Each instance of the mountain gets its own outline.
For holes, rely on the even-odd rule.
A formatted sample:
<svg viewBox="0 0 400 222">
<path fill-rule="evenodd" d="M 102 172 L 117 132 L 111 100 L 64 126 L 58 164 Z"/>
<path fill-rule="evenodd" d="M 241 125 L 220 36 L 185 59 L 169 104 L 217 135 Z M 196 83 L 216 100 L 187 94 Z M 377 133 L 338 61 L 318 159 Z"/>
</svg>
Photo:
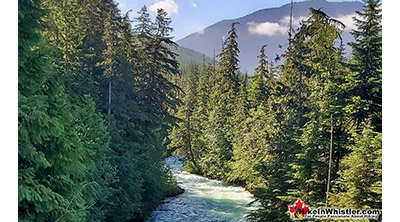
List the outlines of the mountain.
<svg viewBox="0 0 400 222">
<path fill-rule="evenodd" d="M 238 41 L 240 52 L 240 61 L 241 71 L 246 72 L 252 75 L 257 64 L 257 56 L 262 45 L 267 44 L 267 55 L 270 60 L 283 53 L 287 47 L 288 43 L 288 38 L 290 7 L 290 3 L 277 8 L 262 9 L 246 16 L 235 19 L 221 21 L 210 26 L 201 31 L 189 35 L 184 38 L 177 41 L 179 45 L 199 52 L 211 57 L 220 52 L 223 40 L 226 36 L 232 22 L 239 22 L 240 24 L 236 26 L 238 33 Z M 347 49 L 349 48 L 346 43 L 353 39 L 349 32 L 354 27 L 352 17 L 355 16 L 355 11 L 362 11 L 362 3 L 357 1 L 351 2 L 330 2 L 323 0 L 311 0 L 309 1 L 295 2 L 293 5 L 293 28 L 299 27 L 299 21 L 306 19 L 309 15 L 309 8 L 321 9 L 330 16 L 342 21 L 346 26 L 342 36 Z"/>
<path fill-rule="evenodd" d="M 180 65 L 180 69 L 184 69 L 188 67 L 189 65 L 193 64 L 200 65 L 204 62 L 206 64 L 210 63 L 213 61 L 210 57 L 205 55 L 204 53 L 200 53 L 191 49 L 190 49 L 180 46 L 176 47 L 171 47 L 172 51 L 178 54 L 177 59 Z"/>
</svg>

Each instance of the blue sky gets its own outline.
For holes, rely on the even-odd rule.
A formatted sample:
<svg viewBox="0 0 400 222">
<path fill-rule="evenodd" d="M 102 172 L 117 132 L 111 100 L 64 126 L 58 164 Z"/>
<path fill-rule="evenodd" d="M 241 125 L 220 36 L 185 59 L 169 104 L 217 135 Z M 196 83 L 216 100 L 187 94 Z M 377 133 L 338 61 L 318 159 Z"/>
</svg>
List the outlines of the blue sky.
<svg viewBox="0 0 400 222">
<path fill-rule="evenodd" d="M 171 25 L 174 29 L 173 35 L 176 41 L 194 32 L 200 31 L 208 26 L 225 19 L 231 19 L 241 17 L 261 9 L 281 6 L 290 2 L 290 0 L 116 0 L 119 4 L 120 9 L 124 13 L 131 9 L 133 13 L 130 14 L 131 18 L 136 17 L 136 13 L 143 5 L 147 6 L 151 14 L 154 15 L 155 8 L 163 8 L 168 12 L 172 20 Z M 331 1 L 339 2 L 347 0 L 328 0 Z"/>
</svg>

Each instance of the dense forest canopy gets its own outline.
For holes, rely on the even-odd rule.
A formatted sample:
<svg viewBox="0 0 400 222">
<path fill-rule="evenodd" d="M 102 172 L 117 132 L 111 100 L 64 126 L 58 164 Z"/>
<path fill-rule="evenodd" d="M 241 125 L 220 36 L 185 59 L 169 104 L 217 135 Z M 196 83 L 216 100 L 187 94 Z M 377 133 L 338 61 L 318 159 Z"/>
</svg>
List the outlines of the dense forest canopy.
<svg viewBox="0 0 400 222">
<path fill-rule="evenodd" d="M 130 18 L 120 13 L 116 4 L 113 0 L 59 1 L 21 0 L 19 4 L 19 200 L 19 221 L 130 221 L 134 219 L 142 220 L 159 204 L 161 199 L 177 191 L 178 187 L 170 172 L 163 165 L 167 132 L 176 119 L 169 113 L 179 102 L 176 96 L 180 89 L 166 78 L 179 74 L 176 56 L 169 48 L 174 45 L 170 36 L 170 21 L 164 10 L 159 10 L 155 21 L 151 21 L 146 6 L 140 11 L 133 28 Z"/>
<path fill-rule="evenodd" d="M 212 60 L 197 54 L 179 60 L 188 64 L 179 64 L 177 54 L 186 50 L 178 48 L 171 35 L 170 19 L 164 10 L 159 9 L 153 21 L 145 6 L 133 18 L 122 14 L 113 0 L 19 0 L 18 9 L 18 132 L 18 215 L 20 221 L 143 221 L 160 203 L 164 197 L 181 192 L 174 178 L 163 162 L 167 154 L 184 154 L 187 159 L 185 167 L 189 172 L 242 185 L 252 192 L 261 206 L 247 217 L 251 221 L 288 221 L 288 206 L 299 198 L 313 206 L 382 209 L 382 36 L 380 0 L 365 0 L 363 9 L 355 20 L 356 29 L 352 31 L 355 41 L 351 43 L 352 53 L 350 58 L 344 57 L 341 36 L 343 24 L 318 9 L 310 8 L 310 15 L 288 39 L 290 46 L 283 55 L 284 62 L 278 64 L 266 57 L 267 45 L 261 47 L 254 77 L 239 71 L 239 50 L 237 40 L 236 22 L 232 24 L 220 54 Z"/>
</svg>

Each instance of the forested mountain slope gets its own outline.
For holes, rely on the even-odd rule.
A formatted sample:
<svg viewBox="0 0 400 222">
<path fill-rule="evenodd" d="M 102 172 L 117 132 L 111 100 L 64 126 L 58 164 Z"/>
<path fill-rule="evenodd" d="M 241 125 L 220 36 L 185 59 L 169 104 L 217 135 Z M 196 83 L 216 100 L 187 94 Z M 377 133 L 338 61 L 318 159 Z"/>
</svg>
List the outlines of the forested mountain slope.
<svg viewBox="0 0 400 222">
<path fill-rule="evenodd" d="M 206 55 L 190 49 L 180 46 L 176 46 L 178 47 L 173 46 L 172 48 L 171 46 L 171 51 L 175 52 L 178 55 L 176 59 L 179 63 L 181 68 L 184 69 L 193 64 L 200 65 L 203 63 L 207 64 L 213 62 L 213 59 Z"/>
</svg>

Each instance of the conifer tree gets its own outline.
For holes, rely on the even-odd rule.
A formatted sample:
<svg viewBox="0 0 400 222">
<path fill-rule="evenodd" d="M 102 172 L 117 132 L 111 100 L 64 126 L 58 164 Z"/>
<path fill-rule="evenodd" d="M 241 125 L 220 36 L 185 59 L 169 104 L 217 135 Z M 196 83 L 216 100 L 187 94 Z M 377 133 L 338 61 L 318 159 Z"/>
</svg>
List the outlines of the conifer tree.
<svg viewBox="0 0 400 222">
<path fill-rule="evenodd" d="M 293 176 L 291 166 L 296 158 L 295 154 L 299 151 L 300 146 L 297 140 L 299 133 L 299 128 L 297 96 L 297 91 L 293 89 L 292 81 L 284 76 L 274 80 L 274 82 L 270 88 L 268 99 L 266 105 L 262 104 L 257 108 L 256 112 L 267 116 L 265 117 L 259 117 L 258 123 L 262 125 L 267 129 L 265 133 L 261 128 L 254 133 L 264 132 L 265 137 L 261 144 L 266 148 L 263 154 L 268 157 L 252 164 L 252 176 L 257 182 L 253 184 L 253 193 L 256 199 L 261 203 L 261 207 L 251 213 L 248 217 L 249 221 L 287 221 L 287 206 L 294 200 L 286 197 L 288 192 L 296 187 L 291 182 Z M 295 70 L 291 70 L 287 67 L 292 61 L 285 60 L 283 71 L 285 75 L 295 73 Z M 292 52 L 288 51 L 285 56 L 287 56 Z M 258 154 L 256 158 L 262 158 Z"/>
<path fill-rule="evenodd" d="M 206 173 L 212 177 L 223 178 L 228 171 L 227 161 L 229 161 L 232 156 L 232 135 L 233 137 L 232 122 L 233 112 L 235 108 L 235 102 L 239 88 L 238 61 L 238 55 L 239 51 L 237 41 L 237 35 L 235 25 L 239 23 L 232 23 L 227 39 L 224 42 L 223 48 L 221 52 L 218 56 L 220 59 L 216 73 L 215 87 L 211 96 L 210 102 L 211 110 L 209 116 L 206 135 L 209 142 L 210 155 L 206 164 L 213 166 Z"/>
<path fill-rule="evenodd" d="M 85 135 L 81 136 L 81 129 L 87 129 L 94 125 L 101 131 L 104 127 L 101 122 L 94 123 L 84 117 L 91 116 L 95 119 L 99 119 L 90 103 L 86 103 L 82 109 L 75 109 L 65 91 L 61 76 L 63 72 L 57 56 L 57 48 L 41 34 L 45 32 L 42 5 L 37 1 L 19 1 L 19 129 L 19 164 L 18 168 L 19 184 L 19 216 L 21 221 L 84 221 L 87 215 L 86 211 L 94 201 L 96 194 L 95 190 L 96 184 L 103 183 L 99 180 L 93 180 L 94 172 L 98 173 L 102 164 L 102 158 L 95 162 L 92 158 L 104 155 L 107 150 L 107 136 L 97 135 L 89 130 L 84 130 Z M 104 145 L 95 148 L 89 145 L 88 140 L 98 139 Z M 82 117 L 83 121 L 75 121 Z M 82 115 L 83 110 L 87 111 Z M 102 187 L 102 191 L 107 192 Z"/>
<path fill-rule="evenodd" d="M 61 61 L 58 64 L 67 70 L 77 72 L 81 64 L 82 51 L 80 47 L 85 36 L 85 31 L 83 25 L 84 14 L 84 9 L 78 0 L 66 1 L 50 1 L 46 0 L 42 2 L 48 11 L 43 20 L 44 20 L 49 28 L 44 31 L 44 36 L 54 43 L 55 46 L 59 49 Z"/>
<path fill-rule="evenodd" d="M 353 143 L 349 148 L 352 152 L 341 161 L 341 169 L 340 174 L 341 178 L 337 181 L 336 186 L 338 193 L 334 195 L 330 198 L 330 202 L 334 205 L 340 207 L 349 207 L 363 209 L 361 208 L 382 209 L 382 133 L 376 132 L 372 127 L 370 122 L 365 122 L 362 127 L 362 131 L 358 132 L 354 131 L 351 139 Z"/>
<path fill-rule="evenodd" d="M 169 114 L 168 109 L 175 109 L 179 103 L 176 94 L 179 90 L 177 86 L 168 80 L 167 77 L 179 74 L 178 65 L 175 53 L 171 51 L 169 47 L 174 47 L 177 45 L 172 40 L 170 33 L 173 29 L 169 27 L 171 21 L 166 17 L 167 13 L 163 10 L 158 10 L 156 21 L 153 25 L 149 18 L 146 7 L 143 7 L 141 11 L 139 11 L 140 16 L 137 19 L 138 23 L 135 27 L 135 32 L 137 33 L 140 44 L 138 50 L 141 54 L 143 59 L 141 60 L 139 65 L 141 70 L 138 77 L 140 84 L 138 84 L 138 90 L 148 106 L 148 112 L 152 113 L 162 120 L 162 133 L 165 137 L 165 131 L 169 128 L 168 124 L 172 124 L 175 119 Z"/>
<path fill-rule="evenodd" d="M 309 50 L 309 56 L 305 61 L 311 74 L 305 78 L 305 83 L 308 93 L 307 103 L 303 103 L 308 109 L 305 115 L 309 120 L 306 123 L 302 130 L 302 134 L 299 141 L 302 147 L 301 151 L 297 155 L 297 160 L 292 165 L 294 172 L 294 179 L 298 184 L 298 189 L 292 192 L 293 195 L 299 197 L 303 200 L 320 204 L 324 202 L 327 184 L 329 184 L 328 178 L 329 170 L 329 144 L 332 143 L 335 148 L 335 153 L 337 162 L 344 154 L 339 149 L 341 142 L 345 139 L 343 135 L 346 130 L 344 127 L 345 118 L 341 110 L 344 106 L 342 98 L 343 93 L 340 86 L 344 81 L 345 74 L 344 69 L 341 65 L 343 61 L 341 49 L 335 46 L 335 40 L 340 38 L 340 28 L 344 27 L 340 22 L 332 19 L 320 10 L 310 9 L 311 16 L 306 22 L 297 35 L 306 35 L 305 45 Z M 331 132 L 332 127 L 335 131 Z"/>
<path fill-rule="evenodd" d="M 84 148 L 84 159 L 83 163 L 88 170 L 87 175 L 84 179 L 84 188 L 81 195 L 85 198 L 87 211 L 86 220 L 89 221 L 102 221 L 105 219 L 104 204 L 109 198 L 113 194 L 110 185 L 116 181 L 116 170 L 111 163 L 110 137 L 106 125 L 104 118 L 100 113 L 96 112 L 96 105 L 92 98 L 88 95 L 85 95 L 81 102 L 76 102 L 73 107 L 78 112 L 74 119 L 74 123 L 76 127 L 77 134 L 80 135 L 80 139 Z"/>
<path fill-rule="evenodd" d="M 254 76 L 252 77 L 252 81 L 251 86 L 249 89 L 249 100 L 252 108 L 255 108 L 262 103 L 266 103 L 268 98 L 271 93 L 271 84 L 273 80 L 273 78 L 269 72 L 268 68 L 268 63 L 266 59 L 265 50 L 266 45 L 263 45 L 260 50 L 260 54 L 257 58 L 259 59 L 259 66 L 256 68 Z"/>
<path fill-rule="evenodd" d="M 269 160 L 271 157 L 268 152 L 273 141 L 273 136 L 276 132 L 273 121 L 274 121 L 273 114 L 268 114 L 267 109 L 262 104 L 256 108 L 250 111 L 249 117 L 245 119 L 237 126 L 233 146 L 233 151 L 234 153 L 232 167 L 232 172 L 230 176 L 230 180 L 246 181 L 248 189 L 253 190 L 257 184 L 261 184 L 262 179 L 258 175 L 255 168 L 256 165 Z"/>
<path fill-rule="evenodd" d="M 235 181 L 235 180 L 240 181 L 245 181 L 246 178 L 237 176 L 236 170 L 243 167 L 242 162 L 247 160 L 241 159 L 242 149 L 243 144 L 238 142 L 242 140 L 244 135 L 243 130 L 245 120 L 249 117 L 249 105 L 247 89 L 248 81 L 248 77 L 246 73 L 240 85 L 238 95 L 235 104 L 235 110 L 234 114 L 232 118 L 233 126 L 233 140 L 232 144 L 233 148 L 233 159 L 231 165 L 231 172 L 228 179 Z"/>
<path fill-rule="evenodd" d="M 136 89 L 142 110 L 148 115 L 144 124 L 149 133 L 148 135 L 142 137 L 146 143 L 146 154 L 144 158 L 146 166 L 142 166 L 144 170 L 144 182 L 143 201 L 143 215 L 150 212 L 158 205 L 158 201 L 164 196 L 165 177 L 163 177 L 165 171 L 163 164 L 164 151 L 167 145 L 167 133 L 171 126 L 175 124 L 175 117 L 168 112 L 175 109 L 180 103 L 176 93 L 181 90 L 174 84 L 168 80 L 169 76 L 179 75 L 178 64 L 175 53 L 169 48 L 177 46 L 172 40 L 170 24 L 170 20 L 164 10 L 158 10 L 155 23 L 150 22 L 146 7 L 144 7 L 139 13 L 138 23 L 134 30 L 138 36 L 138 52 L 140 55 L 138 62 L 138 69 L 135 84 Z"/>
<path fill-rule="evenodd" d="M 175 126 L 170 134 L 171 143 L 168 146 L 174 149 L 180 149 L 189 159 L 191 163 L 186 163 L 192 167 L 188 170 L 198 171 L 197 160 L 197 148 L 194 143 L 195 138 L 198 127 L 194 120 L 194 115 L 195 107 L 197 103 L 197 89 L 199 73 L 198 66 L 196 65 L 191 65 L 186 72 L 182 78 L 184 79 L 184 86 L 182 87 L 185 94 L 182 100 L 182 104 L 179 108 L 176 116 L 180 119 L 180 122 Z"/>
<path fill-rule="evenodd" d="M 228 92 L 231 91 L 233 97 L 238 90 L 239 84 L 238 63 L 239 61 L 238 56 L 240 52 L 238 47 L 237 38 L 238 38 L 236 29 L 235 25 L 240 24 L 237 22 L 231 23 L 231 28 L 228 33 L 228 37 L 224 42 L 222 51 L 217 55 L 220 60 L 218 67 L 218 71 L 217 69 L 218 74 L 217 78 L 220 78 L 221 84 L 224 90 Z M 231 82 L 232 86 L 224 85 L 222 84 L 226 84 Z M 229 99 L 234 100 L 234 97 Z"/>
<path fill-rule="evenodd" d="M 237 97 L 235 101 L 235 108 L 233 118 L 233 124 L 236 126 L 245 120 L 248 116 L 249 107 L 248 90 L 247 91 L 248 83 L 248 76 L 249 75 L 245 74 L 243 79 L 241 82 L 239 87 L 239 91 Z"/>
<path fill-rule="evenodd" d="M 209 113 L 211 108 L 209 103 L 210 103 L 211 96 L 213 92 L 212 90 L 214 85 L 215 70 L 214 69 L 211 65 L 205 65 L 203 64 L 200 69 L 197 92 L 197 103 L 195 113 L 196 118 L 199 123 L 202 130 L 204 130 L 208 116 Z"/>
<path fill-rule="evenodd" d="M 208 140 L 206 139 L 206 135 L 205 131 L 207 127 L 207 123 L 210 111 L 212 108 L 210 105 L 210 96 L 212 95 L 214 82 L 215 72 L 214 68 L 210 65 L 203 64 L 200 69 L 198 80 L 198 86 L 196 90 L 196 101 L 195 108 L 193 114 L 193 121 L 194 126 L 193 139 L 193 143 L 196 150 L 196 155 L 199 161 L 198 160 L 197 166 L 199 171 L 202 171 L 202 169 L 207 169 L 207 165 L 203 165 L 203 157 L 207 156 L 208 144 Z"/>
<path fill-rule="evenodd" d="M 357 17 L 354 18 L 356 29 L 351 32 L 356 41 L 349 44 L 352 48 L 352 57 L 349 64 L 352 72 L 349 78 L 351 87 L 350 94 L 351 95 L 349 105 L 346 109 L 353 117 L 358 127 L 367 119 L 371 119 L 372 125 L 376 130 L 381 131 L 382 95 L 382 28 L 381 21 L 382 17 L 380 8 L 381 4 L 379 0 L 366 0 L 364 3 L 364 10 L 361 12 L 357 12 Z"/>
</svg>

